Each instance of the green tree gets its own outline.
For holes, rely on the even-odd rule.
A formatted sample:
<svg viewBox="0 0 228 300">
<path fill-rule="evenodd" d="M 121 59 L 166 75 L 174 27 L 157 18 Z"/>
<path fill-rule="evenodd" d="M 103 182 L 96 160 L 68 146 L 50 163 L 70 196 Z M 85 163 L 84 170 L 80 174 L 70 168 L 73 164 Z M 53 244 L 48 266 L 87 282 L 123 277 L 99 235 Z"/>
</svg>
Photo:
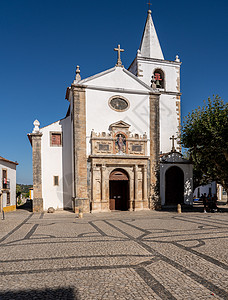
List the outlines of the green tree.
<svg viewBox="0 0 228 300">
<path fill-rule="evenodd" d="M 22 191 L 21 186 L 17 184 L 16 185 L 16 197 L 19 197 L 21 195 Z"/>
<path fill-rule="evenodd" d="M 181 140 L 183 146 L 189 150 L 190 158 L 194 164 L 194 187 L 198 186 L 202 184 L 205 184 L 209 181 L 215 181 L 223 186 L 228 193 L 228 103 L 226 103 L 218 96 L 213 96 L 213 99 L 208 98 L 208 101 L 204 103 L 203 108 L 199 107 L 190 113 L 185 117 L 182 129 Z"/>
</svg>

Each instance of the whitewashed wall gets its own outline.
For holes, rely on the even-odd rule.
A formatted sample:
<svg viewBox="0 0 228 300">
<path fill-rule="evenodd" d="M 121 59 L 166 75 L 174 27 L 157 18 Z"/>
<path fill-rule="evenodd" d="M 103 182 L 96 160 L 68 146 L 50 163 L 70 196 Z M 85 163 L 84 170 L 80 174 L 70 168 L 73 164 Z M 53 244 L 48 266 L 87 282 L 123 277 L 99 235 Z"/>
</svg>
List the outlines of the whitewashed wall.
<svg viewBox="0 0 228 300">
<path fill-rule="evenodd" d="M 166 172 L 169 168 L 174 166 L 179 168 L 183 171 L 184 175 L 184 203 L 188 205 L 192 205 L 193 203 L 193 165 L 188 163 L 185 159 L 183 159 L 179 153 L 171 153 L 166 159 L 166 163 L 161 163 L 160 166 L 160 189 L 161 205 L 165 205 L 165 191 L 166 183 L 165 176 Z"/>
<path fill-rule="evenodd" d="M 136 66 L 138 60 L 139 78 L 141 80 L 149 86 L 151 86 L 151 81 L 153 73 L 157 69 L 161 69 L 164 73 L 164 77 L 165 83 L 164 92 L 179 93 L 178 83 L 180 75 L 180 64 L 176 62 L 172 62 L 161 60 L 156 61 L 156 60 L 148 59 L 138 56 L 137 57 L 133 64 L 131 65 L 130 70 L 133 74 L 137 75 Z M 176 104 L 177 100 L 176 95 L 168 94 L 161 94 L 160 99 L 160 150 L 164 153 L 171 151 L 171 145 L 170 138 L 172 135 L 177 136 L 179 124 Z M 175 146 L 178 147 L 176 140 L 175 142 Z"/>
<path fill-rule="evenodd" d="M 88 87 L 93 87 L 98 89 L 86 88 L 86 124 L 87 146 L 87 154 L 89 155 L 91 152 L 90 138 L 92 129 L 96 132 L 108 132 L 110 124 L 122 120 L 131 125 L 130 129 L 131 133 L 137 133 L 142 134 L 146 133 L 149 140 L 149 89 L 143 85 L 134 78 L 125 73 L 123 68 L 116 68 L 115 70 L 85 83 Z M 129 109 L 122 112 L 118 112 L 110 108 L 109 103 L 109 99 L 113 96 L 123 96 L 129 101 L 130 105 Z M 148 156 L 149 154 L 149 142 L 148 144 Z"/>
<path fill-rule="evenodd" d="M 56 209 L 62 209 L 65 207 L 71 208 L 72 184 L 71 161 L 72 163 L 71 156 L 71 139 L 70 135 L 71 131 L 70 126 L 70 117 L 60 120 L 39 130 L 43 133 L 41 146 L 42 172 L 42 193 L 44 204 L 44 210 L 46 210 L 50 207 L 54 207 Z M 63 146 L 61 147 L 50 147 L 50 132 L 62 132 Z M 59 176 L 59 186 L 54 186 L 54 176 Z"/>
<path fill-rule="evenodd" d="M 1 161 L 0 162 L 0 185 L 2 189 L 2 169 L 6 169 L 7 171 L 7 180 L 10 180 L 10 203 L 9 207 L 10 206 L 16 205 L 16 165 L 9 162 Z M 5 191 L 3 194 L 3 207 L 7 207 L 6 202 L 7 197 Z"/>
<path fill-rule="evenodd" d="M 211 190 L 211 194 L 213 195 L 217 193 L 217 186 L 215 181 L 212 182 L 206 185 L 197 187 L 194 191 L 193 197 L 198 197 L 198 188 L 199 190 L 199 194 L 200 196 L 205 193 L 206 193 L 207 196 L 209 193 L 210 188 Z"/>
<path fill-rule="evenodd" d="M 140 75 L 140 79 L 148 85 L 151 86 L 151 82 L 152 76 L 154 72 L 156 69 L 160 69 L 164 72 L 165 86 L 165 91 L 172 92 L 179 92 L 178 87 L 178 83 L 177 81 L 179 77 L 180 67 L 179 63 L 160 60 L 159 61 L 147 60 L 142 59 L 144 58 L 139 58 L 139 69 L 143 71 L 138 72 Z"/>
</svg>

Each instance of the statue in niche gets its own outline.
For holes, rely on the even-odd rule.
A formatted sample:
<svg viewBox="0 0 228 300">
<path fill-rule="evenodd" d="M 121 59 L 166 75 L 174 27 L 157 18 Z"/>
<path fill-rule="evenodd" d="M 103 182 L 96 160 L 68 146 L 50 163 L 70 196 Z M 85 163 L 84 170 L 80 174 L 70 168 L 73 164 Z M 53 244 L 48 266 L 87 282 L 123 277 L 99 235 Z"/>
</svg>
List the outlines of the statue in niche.
<svg viewBox="0 0 228 300">
<path fill-rule="evenodd" d="M 122 134 L 117 134 L 115 143 L 116 149 L 118 152 L 118 154 L 124 154 L 126 151 L 126 139 L 124 135 Z"/>
</svg>

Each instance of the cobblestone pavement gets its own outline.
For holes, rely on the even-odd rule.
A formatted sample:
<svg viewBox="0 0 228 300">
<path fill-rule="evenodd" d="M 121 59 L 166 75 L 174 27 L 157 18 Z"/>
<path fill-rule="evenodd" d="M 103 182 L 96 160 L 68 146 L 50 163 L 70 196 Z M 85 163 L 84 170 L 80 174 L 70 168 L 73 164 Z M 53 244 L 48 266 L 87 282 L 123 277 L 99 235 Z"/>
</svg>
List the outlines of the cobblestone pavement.
<svg viewBox="0 0 228 300">
<path fill-rule="evenodd" d="M 205 214 L 201 213 L 188 213 L 178 214 L 174 212 L 120 212 L 83 215 L 84 219 L 78 219 L 72 212 L 57 212 L 53 214 L 34 214 L 24 211 L 19 211 L 6 214 L 6 220 L 0 220 L 0 299 L 78 299 L 83 300 L 108 299 L 224 299 L 228 299 L 228 213 Z"/>
</svg>

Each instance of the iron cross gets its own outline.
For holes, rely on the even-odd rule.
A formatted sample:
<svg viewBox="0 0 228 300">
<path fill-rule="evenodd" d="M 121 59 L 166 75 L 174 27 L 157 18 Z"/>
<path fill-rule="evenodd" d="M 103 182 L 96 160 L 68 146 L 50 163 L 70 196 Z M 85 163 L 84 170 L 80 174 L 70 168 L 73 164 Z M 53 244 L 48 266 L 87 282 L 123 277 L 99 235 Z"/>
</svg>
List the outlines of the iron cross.
<svg viewBox="0 0 228 300">
<path fill-rule="evenodd" d="M 175 152 L 176 151 L 175 146 L 174 142 L 175 144 L 175 140 L 177 140 L 178 139 L 174 137 L 174 136 L 173 134 L 171 138 L 170 136 L 170 140 L 172 140 L 172 152 Z"/>
<path fill-rule="evenodd" d="M 114 51 L 118 51 L 118 58 L 116 66 L 118 66 L 122 67 L 122 63 L 120 55 L 121 52 L 124 52 L 124 49 L 122 49 L 121 50 L 120 45 L 118 45 L 118 48 L 114 48 Z"/>
<path fill-rule="evenodd" d="M 149 11 L 151 6 L 152 4 L 152 2 L 151 4 L 150 1 L 147 3 L 149 7 Z"/>
</svg>

